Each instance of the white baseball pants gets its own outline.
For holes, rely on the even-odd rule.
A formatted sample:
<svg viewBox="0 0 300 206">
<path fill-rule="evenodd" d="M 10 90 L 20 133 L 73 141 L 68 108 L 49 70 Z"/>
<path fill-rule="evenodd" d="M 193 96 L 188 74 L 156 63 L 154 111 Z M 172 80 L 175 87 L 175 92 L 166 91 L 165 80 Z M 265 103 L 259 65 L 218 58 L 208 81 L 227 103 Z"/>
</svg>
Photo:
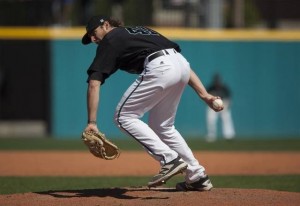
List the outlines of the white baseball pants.
<svg viewBox="0 0 300 206">
<path fill-rule="evenodd" d="M 175 129 L 174 124 L 177 108 L 184 89 L 188 82 L 190 75 L 190 65 L 182 55 L 173 49 L 162 50 L 165 55 L 156 58 L 149 62 L 146 58 L 143 72 L 129 88 L 124 94 L 116 109 L 115 118 L 116 123 L 120 128 L 139 142 L 146 149 L 149 154 L 163 165 L 175 159 L 179 155 L 188 165 L 186 176 L 186 181 L 190 183 L 197 181 L 200 177 L 204 175 L 204 169 L 195 158 L 191 150 L 179 132 Z M 147 112 L 149 112 L 149 121 L 148 125 L 139 119 Z"/>
</svg>

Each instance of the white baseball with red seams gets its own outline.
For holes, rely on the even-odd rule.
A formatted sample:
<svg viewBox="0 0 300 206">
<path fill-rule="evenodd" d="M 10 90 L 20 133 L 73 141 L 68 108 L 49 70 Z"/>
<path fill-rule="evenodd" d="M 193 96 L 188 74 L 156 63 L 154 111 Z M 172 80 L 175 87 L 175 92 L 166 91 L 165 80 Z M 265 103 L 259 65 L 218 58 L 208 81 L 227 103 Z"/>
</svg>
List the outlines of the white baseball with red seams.
<svg viewBox="0 0 300 206">
<path fill-rule="evenodd" d="M 215 99 L 213 102 L 213 108 L 216 109 L 220 109 L 218 108 L 223 107 L 223 101 L 220 99 Z"/>
</svg>

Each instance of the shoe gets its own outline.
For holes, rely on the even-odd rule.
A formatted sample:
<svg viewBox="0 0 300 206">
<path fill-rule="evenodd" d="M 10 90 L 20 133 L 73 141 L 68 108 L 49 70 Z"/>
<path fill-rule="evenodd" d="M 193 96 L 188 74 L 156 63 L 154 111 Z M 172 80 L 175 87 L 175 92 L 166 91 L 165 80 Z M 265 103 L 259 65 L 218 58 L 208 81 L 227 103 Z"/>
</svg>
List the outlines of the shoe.
<svg viewBox="0 0 300 206">
<path fill-rule="evenodd" d="M 176 190 L 179 191 L 210 191 L 213 187 L 213 186 L 207 174 L 206 176 L 195 182 L 190 184 L 185 182 L 177 183 L 176 186 Z"/>
<path fill-rule="evenodd" d="M 165 183 L 166 183 L 166 181 L 175 175 L 181 172 L 185 171 L 188 166 L 188 164 L 183 161 L 180 157 L 177 157 L 177 158 L 168 163 L 161 167 L 161 169 L 159 173 L 153 177 L 151 181 L 149 182 L 148 183 L 148 187 L 154 187 L 159 186 Z"/>
</svg>

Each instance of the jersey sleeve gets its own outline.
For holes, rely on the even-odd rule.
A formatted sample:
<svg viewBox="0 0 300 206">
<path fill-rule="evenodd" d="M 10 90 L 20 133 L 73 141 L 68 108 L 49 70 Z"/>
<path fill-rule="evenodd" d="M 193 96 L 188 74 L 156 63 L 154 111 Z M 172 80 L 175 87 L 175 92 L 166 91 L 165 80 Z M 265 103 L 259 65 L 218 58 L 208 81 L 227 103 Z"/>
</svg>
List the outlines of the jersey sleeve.
<svg viewBox="0 0 300 206">
<path fill-rule="evenodd" d="M 104 42 L 98 46 L 95 58 L 87 71 L 88 76 L 87 83 L 91 80 L 97 80 L 101 82 L 101 84 L 104 84 L 105 80 L 112 74 L 117 70 L 116 64 L 118 56 L 117 52 L 115 51 L 113 47 L 109 46 L 107 42 Z"/>
</svg>

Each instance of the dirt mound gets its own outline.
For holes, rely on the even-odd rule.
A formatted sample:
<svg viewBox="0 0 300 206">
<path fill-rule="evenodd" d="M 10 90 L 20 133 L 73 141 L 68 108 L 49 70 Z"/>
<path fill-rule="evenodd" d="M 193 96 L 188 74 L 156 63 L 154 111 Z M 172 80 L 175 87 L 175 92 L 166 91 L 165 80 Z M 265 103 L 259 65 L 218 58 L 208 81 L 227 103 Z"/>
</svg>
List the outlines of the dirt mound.
<svg viewBox="0 0 300 206">
<path fill-rule="evenodd" d="M 1 205 L 6 205 L 15 206 L 19 205 L 26 206 L 34 206 L 41 205 L 45 206 L 62 205 L 67 206 L 86 205 L 133 206 L 157 206 L 161 205 L 166 206 L 175 206 L 216 205 L 220 205 L 224 206 L 228 205 L 233 206 L 262 205 L 264 206 L 269 205 L 273 206 L 282 205 L 288 206 L 299 205 L 300 199 L 300 193 L 273 191 L 269 190 L 247 189 L 230 189 L 216 188 L 209 192 L 178 192 L 173 188 L 159 188 L 150 190 L 146 188 L 105 188 L 101 189 L 70 190 L 52 191 L 48 191 L 35 193 L 31 193 L 8 195 L 0 195 L 0 201 Z"/>
</svg>

